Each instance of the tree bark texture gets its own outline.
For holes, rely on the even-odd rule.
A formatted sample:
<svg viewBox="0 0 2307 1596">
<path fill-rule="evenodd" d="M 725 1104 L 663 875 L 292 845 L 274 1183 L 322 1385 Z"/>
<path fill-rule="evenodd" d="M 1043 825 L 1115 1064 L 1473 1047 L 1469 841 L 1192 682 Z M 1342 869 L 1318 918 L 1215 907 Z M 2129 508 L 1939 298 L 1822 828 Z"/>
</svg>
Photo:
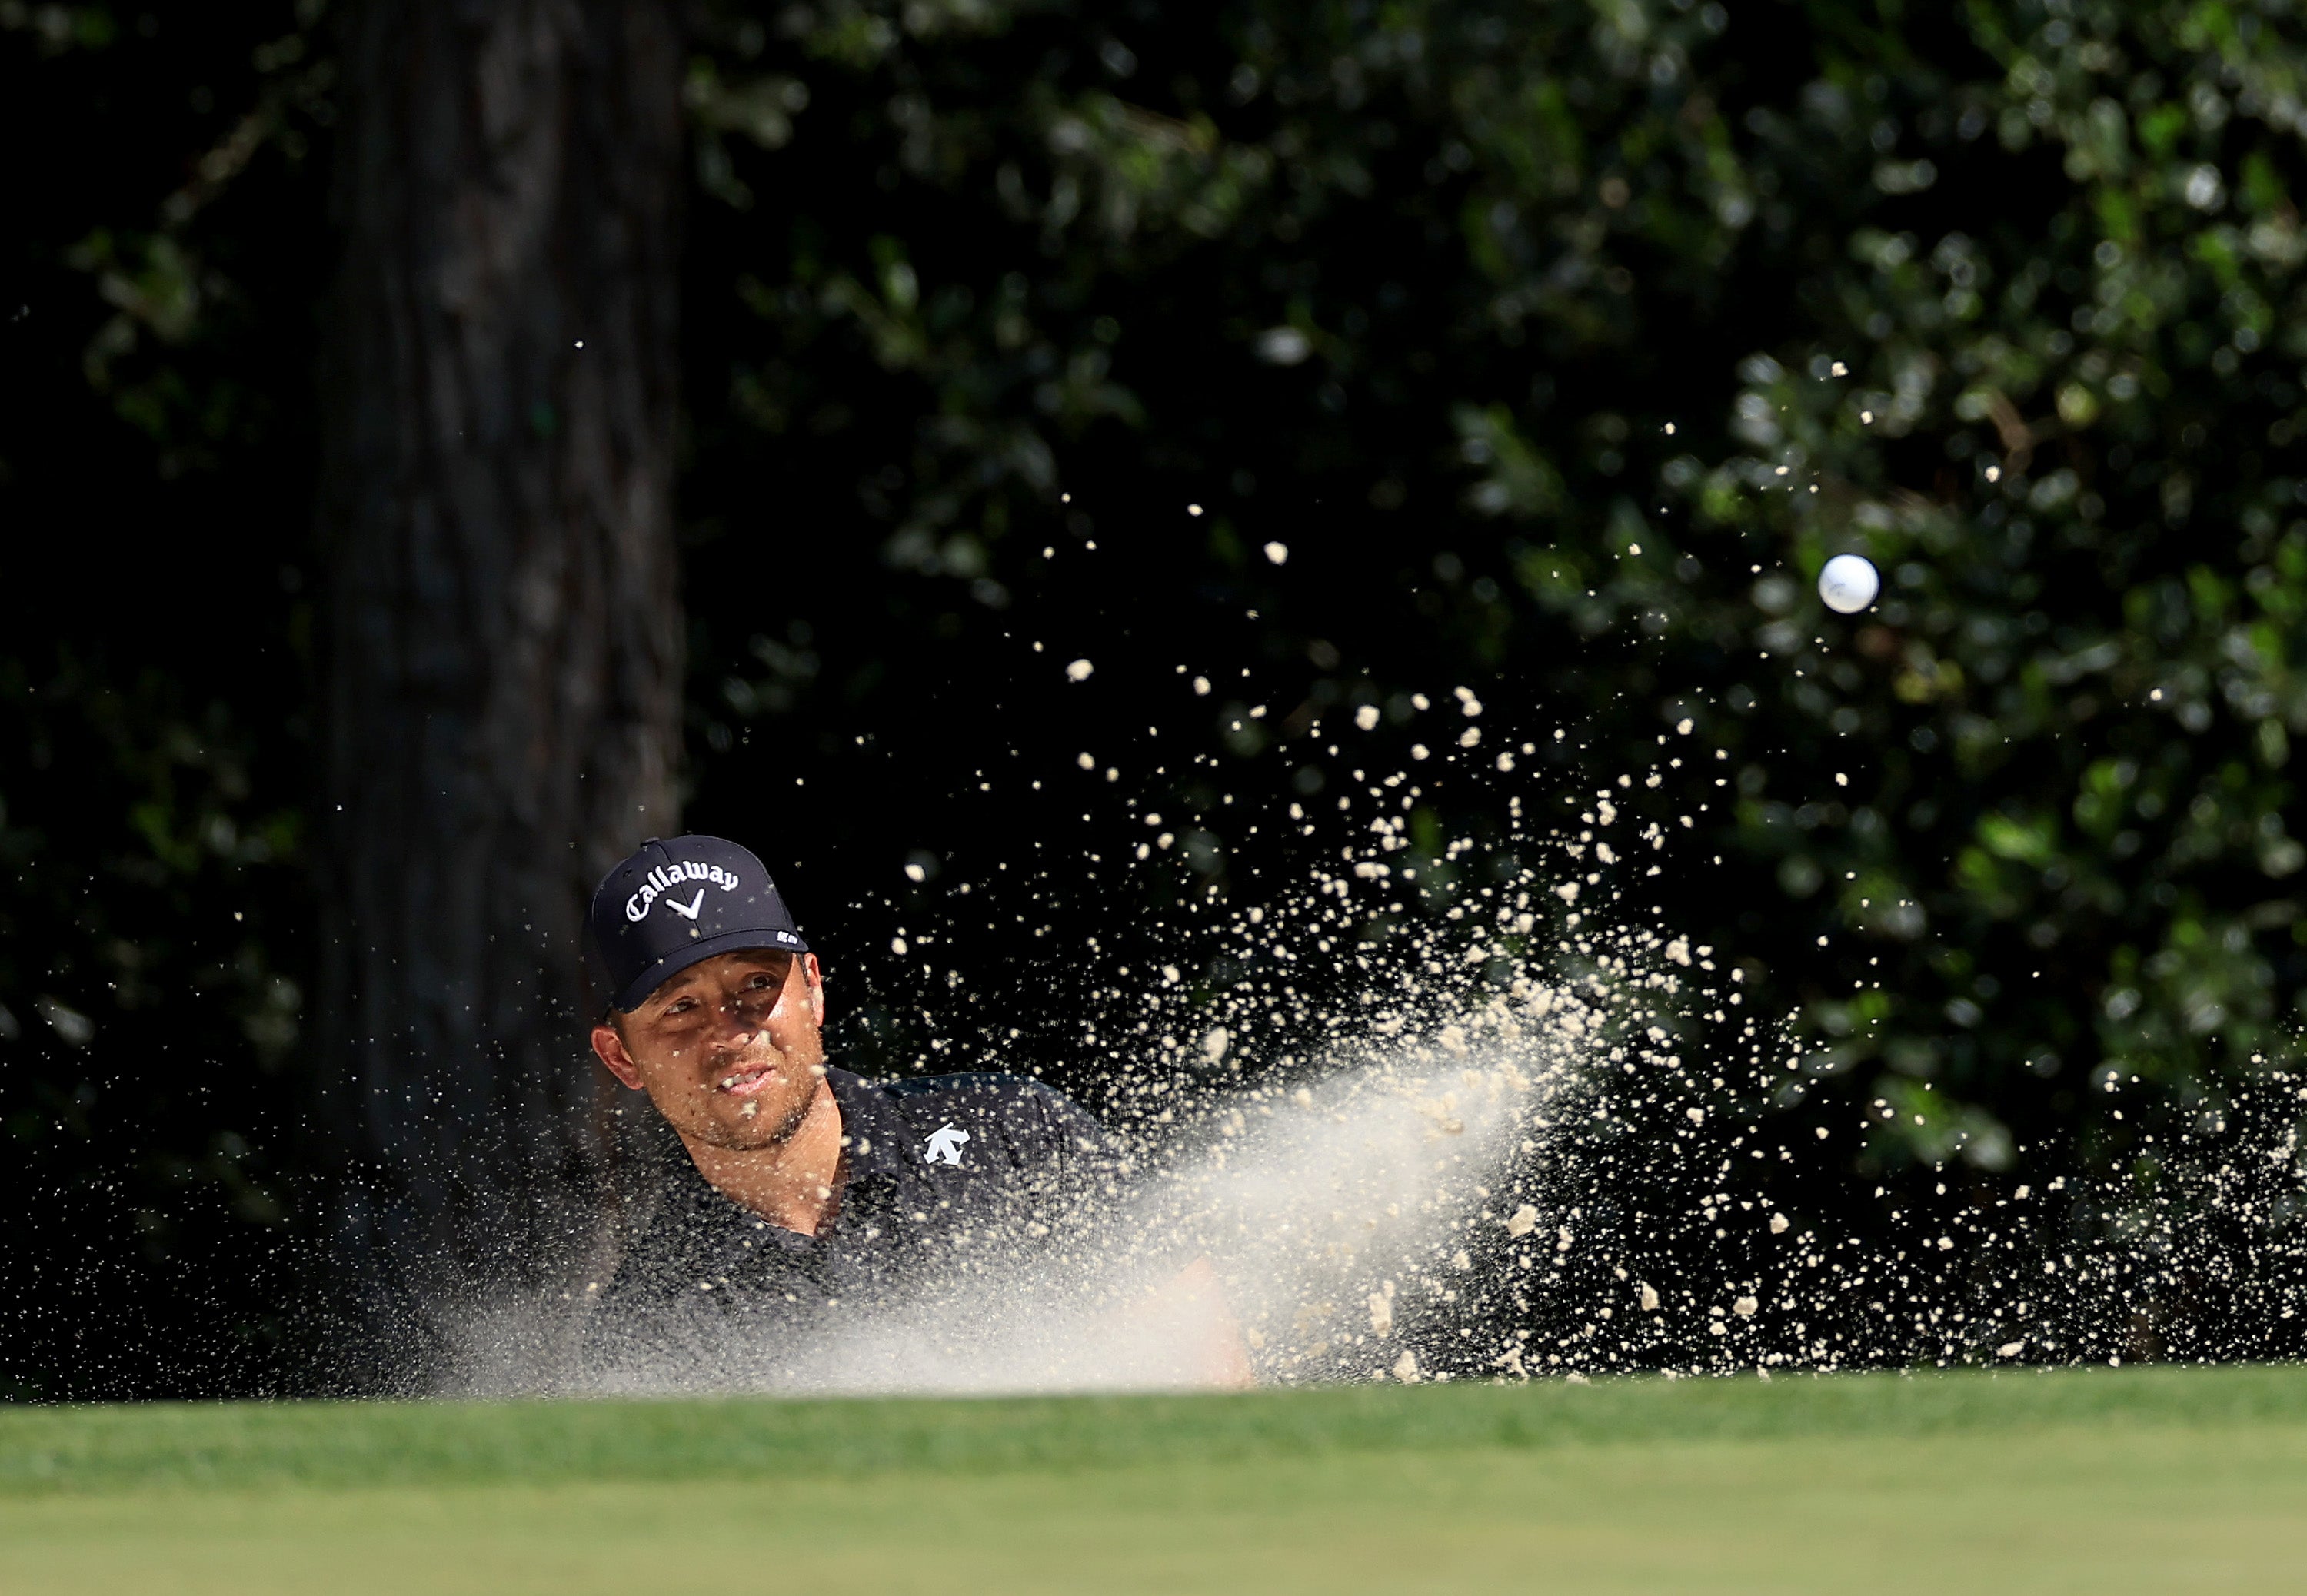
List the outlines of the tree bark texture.
<svg viewBox="0 0 2307 1596">
<path fill-rule="evenodd" d="M 346 21 L 336 202 L 345 248 L 327 347 L 322 528 L 332 583 L 326 655 L 322 1112 L 351 1172 L 336 1240 L 362 1267 L 407 1277 L 413 1257 L 527 1282 L 579 1243 L 611 1138 L 581 1026 L 581 913 L 593 882 L 644 836 L 675 832 L 682 644 L 673 525 L 676 220 L 681 183 L 680 39 L 670 4 L 649 0 L 357 0 Z"/>
</svg>

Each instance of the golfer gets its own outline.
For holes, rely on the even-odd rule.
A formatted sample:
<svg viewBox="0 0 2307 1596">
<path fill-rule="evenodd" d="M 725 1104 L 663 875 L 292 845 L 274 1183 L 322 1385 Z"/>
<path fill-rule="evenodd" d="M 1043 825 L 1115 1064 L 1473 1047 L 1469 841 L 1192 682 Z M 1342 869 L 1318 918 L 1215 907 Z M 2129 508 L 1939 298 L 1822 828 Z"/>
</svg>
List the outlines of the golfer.
<svg viewBox="0 0 2307 1596">
<path fill-rule="evenodd" d="M 1005 1309 L 1098 1276 L 1096 1208 L 1118 1192 L 1125 1159 L 1095 1120 L 1049 1087 L 1018 1075 L 942 1075 L 876 1084 L 826 1063 L 824 973 L 759 859 L 720 836 L 648 840 L 594 892 L 585 941 L 605 1000 L 592 1049 L 617 1080 L 646 1094 L 680 1143 L 653 1209 L 588 1315 L 588 1345 L 601 1363 L 654 1362 L 658 1373 L 726 1380 L 730 1331 L 767 1331 L 748 1340 L 793 1372 L 830 1354 L 862 1356 L 860 1331 L 889 1331 L 876 1312 L 896 1307 L 941 1345 L 1005 1337 Z M 1207 1259 L 1196 1259 L 1162 1285 L 1072 1321 L 1089 1344 L 1074 1350 L 1112 1374 L 1165 1384 L 1250 1385 L 1248 1353 Z"/>
<path fill-rule="evenodd" d="M 601 882 L 590 909 L 587 948 L 606 1000 L 590 1041 L 601 1063 L 624 1087 L 644 1092 L 682 1145 L 650 1216 L 601 1295 L 603 1315 L 646 1318 L 669 1309 L 688 1327 L 734 1315 L 834 1326 L 830 1310 L 872 1305 L 933 1282 L 949 1293 L 974 1276 L 981 1309 L 995 1276 L 1029 1259 L 1043 1266 L 1082 1235 L 1091 1206 L 1116 1193 L 1125 1160 L 1093 1118 L 1051 1087 L 1012 1074 L 963 1074 L 873 1083 L 827 1063 L 822 1031 L 827 1003 L 821 968 L 761 862 L 745 848 L 716 837 L 650 840 Z M 1231 1323 L 1210 1320 L 1194 1334 L 1214 1337 L 1211 1378 L 1234 1383 L 1248 1373 Z M 1221 1318 L 1224 1315 L 1205 1262 L 1188 1272 Z"/>
</svg>

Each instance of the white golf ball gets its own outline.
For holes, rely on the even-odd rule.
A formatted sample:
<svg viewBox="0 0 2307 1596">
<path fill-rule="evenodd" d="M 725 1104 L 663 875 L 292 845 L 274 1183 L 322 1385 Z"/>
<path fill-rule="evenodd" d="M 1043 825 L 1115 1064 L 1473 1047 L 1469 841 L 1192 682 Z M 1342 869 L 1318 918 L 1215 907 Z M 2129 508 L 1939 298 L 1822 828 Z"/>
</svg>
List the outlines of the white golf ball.
<svg viewBox="0 0 2307 1596">
<path fill-rule="evenodd" d="M 1822 569 L 1818 585 L 1820 596 L 1828 607 L 1840 613 L 1855 615 L 1873 603 L 1880 590 L 1880 576 L 1872 563 L 1861 556 L 1845 553 L 1831 558 Z"/>
</svg>

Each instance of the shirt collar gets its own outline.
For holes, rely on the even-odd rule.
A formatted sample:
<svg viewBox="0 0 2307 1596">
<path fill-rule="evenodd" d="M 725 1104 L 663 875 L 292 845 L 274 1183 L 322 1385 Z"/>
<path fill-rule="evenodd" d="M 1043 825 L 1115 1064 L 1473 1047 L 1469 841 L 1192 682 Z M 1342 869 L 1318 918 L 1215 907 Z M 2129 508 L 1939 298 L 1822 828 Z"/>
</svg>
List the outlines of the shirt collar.
<svg viewBox="0 0 2307 1596">
<path fill-rule="evenodd" d="M 840 1111 L 845 1168 L 844 1214 L 862 1203 L 879 1208 L 890 1203 L 900 1182 L 914 1171 L 905 1153 L 911 1130 L 878 1087 L 853 1072 L 828 1066 L 825 1076 Z M 773 1225 L 712 1185 L 697 1167 L 687 1151 L 675 1139 L 667 1156 L 676 1202 L 695 1216 L 741 1217 L 750 1229 L 764 1230 L 787 1249 L 813 1247 L 839 1233 L 840 1216 L 815 1239 Z"/>
<path fill-rule="evenodd" d="M 904 1151 L 910 1129 L 894 1110 L 879 1088 L 854 1073 L 828 1065 L 825 1077 L 839 1108 L 850 1183 L 893 1180 L 910 1168 Z"/>
</svg>

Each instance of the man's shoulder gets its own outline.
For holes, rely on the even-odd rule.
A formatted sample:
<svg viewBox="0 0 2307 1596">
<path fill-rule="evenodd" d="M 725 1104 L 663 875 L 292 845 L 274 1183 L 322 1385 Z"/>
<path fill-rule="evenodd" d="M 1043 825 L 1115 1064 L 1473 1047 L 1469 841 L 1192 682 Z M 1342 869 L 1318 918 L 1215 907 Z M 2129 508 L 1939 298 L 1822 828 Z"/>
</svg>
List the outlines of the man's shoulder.
<svg viewBox="0 0 2307 1596">
<path fill-rule="evenodd" d="M 866 1093 L 922 1138 L 932 1137 L 951 1126 L 978 1135 L 989 1133 L 1021 1150 L 1041 1146 L 1056 1154 L 1109 1150 L 1111 1139 L 1096 1119 L 1059 1089 L 1030 1077 L 1008 1072 L 974 1071 L 877 1080 L 855 1078 L 853 1089 Z"/>
<path fill-rule="evenodd" d="M 932 1113 L 941 1105 L 966 1101 L 992 1105 L 1029 1103 L 1059 1105 L 1074 1113 L 1085 1113 L 1068 1097 L 1049 1084 L 1022 1074 L 995 1071 L 973 1071 L 863 1081 L 864 1085 L 883 1095 L 910 1116 Z"/>
</svg>

